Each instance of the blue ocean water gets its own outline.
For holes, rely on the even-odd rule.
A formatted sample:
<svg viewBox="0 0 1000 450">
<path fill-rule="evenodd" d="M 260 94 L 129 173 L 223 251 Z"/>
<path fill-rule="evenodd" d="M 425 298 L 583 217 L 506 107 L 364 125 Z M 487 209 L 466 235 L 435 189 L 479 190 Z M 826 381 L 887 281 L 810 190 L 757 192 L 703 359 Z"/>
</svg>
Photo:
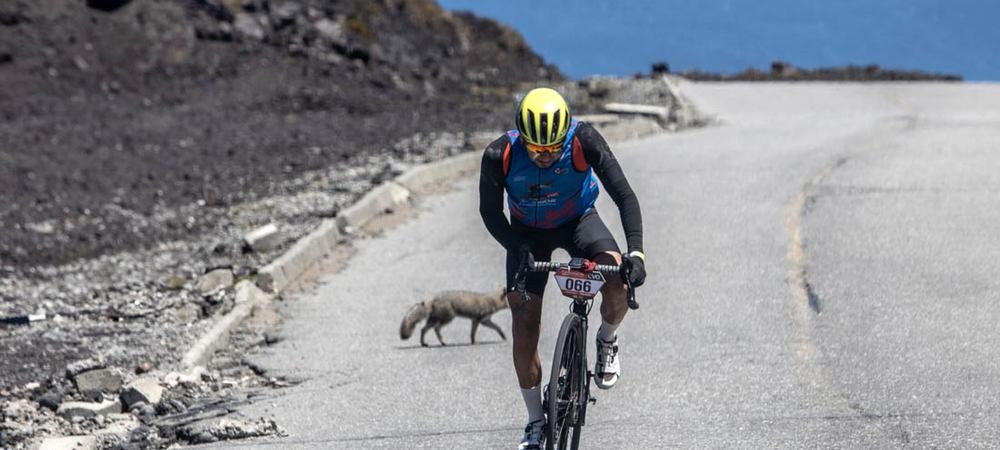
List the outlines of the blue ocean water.
<svg viewBox="0 0 1000 450">
<path fill-rule="evenodd" d="M 768 69 L 772 60 L 781 59 L 798 67 L 811 68 L 856 64 L 878 64 L 884 68 L 913 69 L 962 75 L 966 80 L 1000 80 L 1000 0 L 659 0 L 590 0 L 566 1 L 540 0 L 438 0 L 441 5 L 450 10 L 465 10 L 500 21 L 519 31 L 537 53 L 575 79 L 597 74 L 614 75 L 647 74 L 653 61 L 666 61 L 673 70 L 694 69 L 730 73 L 750 67 Z"/>
</svg>

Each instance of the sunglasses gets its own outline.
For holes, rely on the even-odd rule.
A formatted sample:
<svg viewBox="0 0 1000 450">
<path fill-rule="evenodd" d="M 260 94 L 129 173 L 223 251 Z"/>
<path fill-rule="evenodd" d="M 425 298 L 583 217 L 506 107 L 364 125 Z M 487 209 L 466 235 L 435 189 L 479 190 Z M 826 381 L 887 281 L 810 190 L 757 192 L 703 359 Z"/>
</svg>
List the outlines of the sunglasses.
<svg viewBox="0 0 1000 450">
<path fill-rule="evenodd" d="M 535 153 L 557 153 L 561 151 L 563 145 L 562 143 L 546 146 L 541 146 L 533 144 L 527 143 L 526 145 L 528 150 Z"/>
</svg>

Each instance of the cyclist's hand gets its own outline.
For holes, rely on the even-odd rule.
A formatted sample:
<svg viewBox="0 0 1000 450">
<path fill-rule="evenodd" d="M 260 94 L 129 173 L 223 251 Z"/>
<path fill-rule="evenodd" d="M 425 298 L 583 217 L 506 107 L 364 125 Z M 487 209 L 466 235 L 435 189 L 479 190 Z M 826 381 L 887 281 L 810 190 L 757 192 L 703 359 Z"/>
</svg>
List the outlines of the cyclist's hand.
<svg viewBox="0 0 1000 450">
<path fill-rule="evenodd" d="M 643 259 L 638 256 L 628 255 L 623 258 L 622 266 L 620 270 L 628 274 L 629 281 L 633 287 L 639 287 L 644 283 L 646 276 Z"/>
</svg>

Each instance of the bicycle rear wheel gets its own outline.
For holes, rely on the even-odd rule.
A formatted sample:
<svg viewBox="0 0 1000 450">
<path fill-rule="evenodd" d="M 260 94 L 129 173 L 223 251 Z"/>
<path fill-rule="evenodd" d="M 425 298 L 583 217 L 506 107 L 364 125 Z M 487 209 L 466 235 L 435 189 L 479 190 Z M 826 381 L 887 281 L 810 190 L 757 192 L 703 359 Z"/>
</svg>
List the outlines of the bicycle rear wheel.
<svg viewBox="0 0 1000 450">
<path fill-rule="evenodd" d="M 547 433 L 546 448 L 550 450 L 559 449 L 578 449 L 584 412 L 587 402 L 587 373 L 585 365 L 585 333 L 582 318 L 570 313 L 564 320 L 559 332 L 551 369 L 547 395 L 548 428 Z"/>
</svg>

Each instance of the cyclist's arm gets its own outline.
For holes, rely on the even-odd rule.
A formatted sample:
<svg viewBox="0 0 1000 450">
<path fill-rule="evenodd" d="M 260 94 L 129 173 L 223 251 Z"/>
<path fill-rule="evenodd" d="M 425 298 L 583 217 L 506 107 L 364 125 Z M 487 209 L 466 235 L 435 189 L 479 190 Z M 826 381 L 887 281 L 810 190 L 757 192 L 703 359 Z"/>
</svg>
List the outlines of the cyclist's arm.
<svg viewBox="0 0 1000 450">
<path fill-rule="evenodd" d="M 578 125 L 575 136 L 580 142 L 586 161 L 594 170 L 603 185 L 619 209 L 628 247 L 628 252 L 637 251 L 642 252 L 642 221 L 639 203 L 622 170 L 605 140 L 593 126 L 588 123 L 584 122 Z"/>
<path fill-rule="evenodd" d="M 516 237 L 503 211 L 503 205 L 505 181 L 502 162 L 504 149 L 510 141 L 508 137 L 504 135 L 491 143 L 486 147 L 481 164 L 481 172 L 479 184 L 480 212 L 483 221 L 490 234 L 505 248 L 509 250 L 515 250 L 516 242 Z"/>
</svg>

